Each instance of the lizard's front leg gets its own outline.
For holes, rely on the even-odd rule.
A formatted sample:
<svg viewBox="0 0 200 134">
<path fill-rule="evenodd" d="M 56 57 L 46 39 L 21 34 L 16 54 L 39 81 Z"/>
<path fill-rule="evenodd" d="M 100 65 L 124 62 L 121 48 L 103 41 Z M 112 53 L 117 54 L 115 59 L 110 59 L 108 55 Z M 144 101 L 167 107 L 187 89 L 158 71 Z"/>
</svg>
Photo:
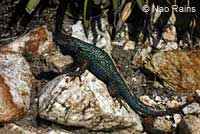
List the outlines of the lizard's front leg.
<svg viewBox="0 0 200 134">
<path fill-rule="evenodd" d="M 69 76 L 75 77 L 71 80 L 73 80 L 77 77 L 79 77 L 79 78 L 81 82 L 81 78 L 80 77 L 85 71 L 88 67 L 89 66 L 89 62 L 86 60 L 82 60 L 78 62 L 75 62 L 74 71 L 72 72 L 65 73 Z M 78 69 L 77 71 L 75 70 Z"/>
</svg>

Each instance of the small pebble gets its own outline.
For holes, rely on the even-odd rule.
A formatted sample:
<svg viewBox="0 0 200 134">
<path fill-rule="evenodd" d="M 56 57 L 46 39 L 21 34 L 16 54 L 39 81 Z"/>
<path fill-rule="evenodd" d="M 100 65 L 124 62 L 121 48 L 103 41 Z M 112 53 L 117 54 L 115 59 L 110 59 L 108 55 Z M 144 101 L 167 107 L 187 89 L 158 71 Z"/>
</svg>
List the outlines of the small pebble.
<svg viewBox="0 0 200 134">
<path fill-rule="evenodd" d="M 182 118 L 180 114 L 174 114 L 173 116 L 174 120 L 173 127 L 177 127 L 178 123 L 180 123 L 180 122 Z"/>
<path fill-rule="evenodd" d="M 148 97 L 150 96 L 143 95 L 145 96 L 140 96 L 140 101 L 146 105 L 151 106 L 155 106 L 156 104 L 157 103 L 153 100 Z"/>
<path fill-rule="evenodd" d="M 179 106 L 179 102 L 175 100 L 171 100 L 173 101 L 167 101 L 167 104 L 166 104 L 168 108 L 174 108 Z"/>
</svg>

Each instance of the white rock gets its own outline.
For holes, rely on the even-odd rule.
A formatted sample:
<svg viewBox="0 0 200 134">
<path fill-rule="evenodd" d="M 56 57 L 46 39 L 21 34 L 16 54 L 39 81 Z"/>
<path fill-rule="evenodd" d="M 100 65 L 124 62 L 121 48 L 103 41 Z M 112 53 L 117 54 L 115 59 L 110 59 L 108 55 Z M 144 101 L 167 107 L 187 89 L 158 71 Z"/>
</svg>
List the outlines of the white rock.
<svg viewBox="0 0 200 134">
<path fill-rule="evenodd" d="M 28 109 L 30 104 L 30 92 L 33 85 L 34 79 L 30 69 L 29 65 L 26 61 L 22 56 L 22 55 L 11 52 L 7 52 L 3 53 L 0 53 L 0 122 L 7 122 L 15 120 L 21 118 L 25 113 Z"/>
<path fill-rule="evenodd" d="M 162 38 L 167 41 L 175 41 L 176 39 L 176 27 L 174 26 L 169 26 L 169 28 L 168 26 L 162 34 Z"/>
<path fill-rule="evenodd" d="M 180 122 L 182 118 L 180 114 L 174 114 L 173 116 L 174 120 L 173 127 L 177 127 L 177 126 Z"/>
<path fill-rule="evenodd" d="M 199 97 L 200 95 L 200 90 L 196 90 L 196 93 Z"/>
<path fill-rule="evenodd" d="M 198 103 L 193 103 L 183 108 L 183 113 L 186 114 L 197 113 L 199 111 L 200 107 Z"/>
<path fill-rule="evenodd" d="M 175 42 L 168 42 L 166 43 L 162 40 L 160 40 L 156 47 L 158 49 L 161 51 L 165 51 L 174 50 L 178 49 L 178 44 Z"/>
<path fill-rule="evenodd" d="M 113 39 L 112 44 L 118 46 L 123 47 L 124 50 L 131 50 L 135 48 L 135 42 L 130 40 L 129 35 L 128 29 L 128 25 L 125 23 L 120 30 L 116 35 L 114 41 Z"/>
<path fill-rule="evenodd" d="M 6 124 L 4 128 L 0 128 L 0 133 L 2 132 L 6 132 L 7 134 L 11 134 L 9 133 L 13 134 L 17 133 L 18 134 L 73 134 L 75 133 L 71 132 L 65 130 L 59 129 L 54 129 L 50 128 L 43 130 L 45 129 L 38 128 L 40 127 L 35 128 L 31 126 L 27 126 L 25 127 L 12 123 L 8 124 Z"/>
<path fill-rule="evenodd" d="M 56 78 L 50 82 L 45 86 L 42 94 L 39 99 L 39 113 L 40 117 L 49 120 L 68 126 L 76 126 L 83 127 L 94 130 L 112 130 L 126 128 L 131 128 L 132 132 L 141 132 L 143 128 L 142 127 L 141 122 L 138 115 L 131 111 L 130 109 L 129 113 L 124 107 L 120 108 L 119 103 L 115 103 L 109 94 L 106 88 L 106 85 L 100 81 L 90 73 L 87 70 L 81 77 L 82 82 L 81 83 L 77 77 L 74 81 L 69 77 L 65 75 L 60 76 Z"/>
<path fill-rule="evenodd" d="M 160 96 L 156 96 L 155 99 L 157 101 L 160 103 L 161 101 L 161 97 Z"/>
<path fill-rule="evenodd" d="M 55 52 L 51 52 L 53 53 L 47 55 L 46 57 L 45 55 L 45 59 L 48 64 L 52 65 L 57 69 L 60 71 L 61 71 L 67 67 L 65 66 L 69 66 L 73 64 L 73 60 L 71 56 L 67 55 L 62 55 L 60 52 L 56 51 Z"/>
<path fill-rule="evenodd" d="M 168 108 L 173 108 L 177 107 L 181 105 L 178 101 L 174 100 L 170 101 L 167 101 L 167 104 L 166 104 Z"/>
<path fill-rule="evenodd" d="M 135 42 L 133 41 L 128 41 L 124 44 L 124 48 L 122 49 L 127 50 L 131 50 L 135 49 Z"/>
<path fill-rule="evenodd" d="M 140 96 L 140 101 L 146 105 L 151 106 L 155 106 L 156 104 L 157 103 L 153 100 L 148 97 L 150 96 L 144 95 L 142 96 Z"/>
</svg>

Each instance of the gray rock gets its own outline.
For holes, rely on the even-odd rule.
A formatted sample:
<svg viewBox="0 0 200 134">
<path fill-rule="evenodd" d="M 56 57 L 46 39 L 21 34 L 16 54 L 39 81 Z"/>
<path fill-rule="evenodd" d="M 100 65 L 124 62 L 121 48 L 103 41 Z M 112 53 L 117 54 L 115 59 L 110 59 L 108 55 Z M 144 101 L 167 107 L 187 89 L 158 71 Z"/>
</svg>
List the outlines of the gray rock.
<svg viewBox="0 0 200 134">
<path fill-rule="evenodd" d="M 139 116 L 134 112 L 127 107 L 131 111 L 127 111 L 124 107 L 120 107 L 119 103 L 113 101 L 106 88 L 106 85 L 97 79 L 97 78 L 87 71 L 81 76 L 81 82 L 77 77 L 75 80 L 65 75 L 60 76 L 56 78 L 50 82 L 45 86 L 42 94 L 39 99 L 39 113 L 40 117 L 49 120 L 68 126 L 84 127 L 93 130 L 117 130 L 121 129 L 128 128 L 134 133 L 140 133 L 143 129 Z"/>
<path fill-rule="evenodd" d="M 193 103 L 183 108 L 183 110 L 182 110 L 184 114 L 188 114 L 197 113 L 200 111 L 200 107 L 198 103 Z"/>
</svg>

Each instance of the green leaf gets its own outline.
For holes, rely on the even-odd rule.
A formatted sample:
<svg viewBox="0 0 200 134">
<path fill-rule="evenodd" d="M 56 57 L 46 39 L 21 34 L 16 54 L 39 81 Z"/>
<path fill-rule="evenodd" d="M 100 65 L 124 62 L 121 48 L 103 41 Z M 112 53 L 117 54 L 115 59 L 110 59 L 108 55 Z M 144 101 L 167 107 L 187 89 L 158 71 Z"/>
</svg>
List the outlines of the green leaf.
<svg viewBox="0 0 200 134">
<path fill-rule="evenodd" d="M 170 1 L 171 0 L 166 0 L 169 5 L 172 5 Z"/>
<path fill-rule="evenodd" d="M 40 1 L 41 0 L 29 0 L 26 6 L 26 11 L 30 14 L 33 12 L 38 5 Z"/>
<path fill-rule="evenodd" d="M 114 13 L 119 7 L 121 2 L 120 0 L 112 0 L 113 8 Z"/>
<path fill-rule="evenodd" d="M 87 12 L 88 0 L 84 0 L 84 5 L 83 18 L 84 25 L 85 29 L 88 29 L 89 27 L 90 22 L 88 18 L 87 17 Z"/>
<path fill-rule="evenodd" d="M 99 5 L 101 2 L 101 0 L 93 0 L 93 2 L 95 5 Z"/>
<path fill-rule="evenodd" d="M 140 9 L 142 9 L 142 8 L 145 4 L 144 0 L 136 0 L 136 2 Z"/>
</svg>

